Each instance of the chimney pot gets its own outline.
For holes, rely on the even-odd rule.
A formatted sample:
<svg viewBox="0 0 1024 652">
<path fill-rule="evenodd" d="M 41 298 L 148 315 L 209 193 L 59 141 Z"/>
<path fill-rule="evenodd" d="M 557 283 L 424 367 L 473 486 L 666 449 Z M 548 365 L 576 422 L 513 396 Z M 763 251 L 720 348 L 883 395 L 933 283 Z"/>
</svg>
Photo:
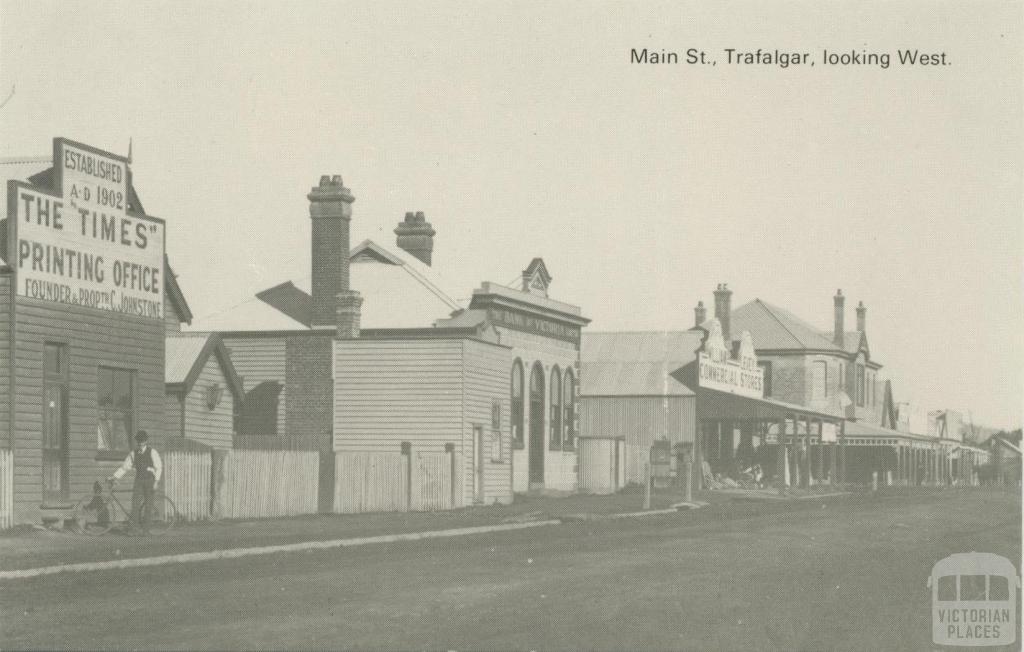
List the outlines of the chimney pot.
<svg viewBox="0 0 1024 652">
<path fill-rule="evenodd" d="M 331 179 L 331 184 L 334 185 L 339 185 L 337 186 L 343 185 L 342 181 L 342 177 L 339 175 L 333 175 Z"/>
<path fill-rule="evenodd" d="M 861 300 L 858 304 L 856 311 L 857 317 L 857 330 L 862 333 L 866 332 L 866 308 Z"/>
<path fill-rule="evenodd" d="M 321 187 L 325 187 L 330 184 L 330 175 L 323 175 L 320 177 L 319 186 Z"/>
<path fill-rule="evenodd" d="M 436 233 L 422 211 L 410 211 L 405 213 L 404 221 L 400 222 L 393 232 L 397 235 L 396 242 L 397 246 L 415 257 L 429 266 L 432 262 L 432 250 Z"/>
</svg>

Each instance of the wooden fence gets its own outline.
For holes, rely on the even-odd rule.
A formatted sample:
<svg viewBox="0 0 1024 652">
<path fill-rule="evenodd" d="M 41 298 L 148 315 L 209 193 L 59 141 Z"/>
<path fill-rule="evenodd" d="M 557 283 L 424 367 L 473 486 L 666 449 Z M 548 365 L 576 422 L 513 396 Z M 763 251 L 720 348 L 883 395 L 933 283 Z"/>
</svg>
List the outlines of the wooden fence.
<svg viewBox="0 0 1024 652">
<path fill-rule="evenodd" d="M 452 489 L 453 453 L 358 453 L 342 452 L 336 454 L 334 510 L 340 513 L 388 512 L 393 511 L 427 511 L 452 509 L 457 502 Z"/>
<path fill-rule="evenodd" d="M 170 450 L 164 454 L 164 492 L 174 503 L 180 515 L 187 521 L 196 521 L 208 519 L 210 515 L 211 503 L 212 453 L 202 451 L 188 451 Z"/>
<path fill-rule="evenodd" d="M 318 513 L 320 453 L 312 451 L 272 450 L 233 450 L 227 451 L 171 450 L 164 454 L 164 491 L 176 505 L 180 514 L 189 522 L 212 518 L 267 518 Z"/>
<path fill-rule="evenodd" d="M 213 474 L 214 482 L 213 513 L 219 518 L 264 518 L 318 513 L 319 453 L 315 451 L 232 450 L 216 457 Z"/>
<path fill-rule="evenodd" d="M 13 455 L 11 450 L 0 450 L 0 530 L 13 527 L 13 479 L 14 475 L 13 462 Z"/>
</svg>

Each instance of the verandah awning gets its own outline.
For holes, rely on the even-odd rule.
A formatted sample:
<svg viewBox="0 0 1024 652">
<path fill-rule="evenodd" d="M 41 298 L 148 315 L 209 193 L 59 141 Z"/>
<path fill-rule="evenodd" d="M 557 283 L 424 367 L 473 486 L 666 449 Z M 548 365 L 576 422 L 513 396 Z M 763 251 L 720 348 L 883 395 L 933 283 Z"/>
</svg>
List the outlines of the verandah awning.
<svg viewBox="0 0 1024 652">
<path fill-rule="evenodd" d="M 738 395 L 699 386 L 696 390 L 696 412 L 698 421 L 732 420 L 737 421 L 777 421 L 795 417 L 802 420 L 819 421 L 837 424 L 842 422 L 843 418 L 834 414 L 818 411 L 801 406 L 765 398 L 755 398 Z"/>
</svg>

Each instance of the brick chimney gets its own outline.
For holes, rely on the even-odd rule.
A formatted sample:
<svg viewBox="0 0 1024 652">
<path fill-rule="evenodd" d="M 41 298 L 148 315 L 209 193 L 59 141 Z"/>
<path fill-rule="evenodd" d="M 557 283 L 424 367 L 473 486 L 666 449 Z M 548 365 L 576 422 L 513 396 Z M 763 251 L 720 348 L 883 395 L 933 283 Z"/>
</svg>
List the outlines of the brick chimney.
<svg viewBox="0 0 1024 652">
<path fill-rule="evenodd" d="M 360 334 L 361 312 L 362 297 L 358 291 L 348 290 L 340 292 L 337 296 L 337 313 L 336 338 L 341 339 L 357 339 Z"/>
<path fill-rule="evenodd" d="M 414 256 L 429 266 L 432 264 L 432 251 L 434 242 L 433 238 L 436 234 L 430 223 L 425 220 L 424 212 L 407 212 L 403 221 L 399 223 L 394 232 L 397 236 L 397 246 Z"/>
<path fill-rule="evenodd" d="M 866 308 L 861 300 L 856 308 L 857 322 L 857 330 L 862 333 L 866 332 Z"/>
<path fill-rule="evenodd" d="M 730 330 L 731 316 L 731 297 L 732 291 L 728 289 L 727 284 L 718 284 L 717 288 L 714 293 L 715 301 L 715 316 L 719 321 L 721 325 L 723 338 L 728 349 L 731 349 L 731 334 Z"/>
<path fill-rule="evenodd" d="M 837 289 L 837 293 L 834 297 L 834 334 L 833 341 L 838 347 L 843 348 L 844 344 L 844 324 L 845 298 L 842 293 L 841 289 Z"/>
<path fill-rule="evenodd" d="M 338 298 L 341 293 L 350 290 L 349 275 L 350 225 L 352 211 L 351 204 L 356 200 L 349 189 L 343 186 L 342 177 L 323 175 L 318 186 L 312 188 L 308 195 L 311 223 L 312 307 L 311 326 L 337 326 L 338 310 Z"/>
<path fill-rule="evenodd" d="M 698 305 L 694 308 L 695 320 L 695 326 L 700 327 L 706 320 L 706 309 L 702 301 L 698 301 Z"/>
</svg>

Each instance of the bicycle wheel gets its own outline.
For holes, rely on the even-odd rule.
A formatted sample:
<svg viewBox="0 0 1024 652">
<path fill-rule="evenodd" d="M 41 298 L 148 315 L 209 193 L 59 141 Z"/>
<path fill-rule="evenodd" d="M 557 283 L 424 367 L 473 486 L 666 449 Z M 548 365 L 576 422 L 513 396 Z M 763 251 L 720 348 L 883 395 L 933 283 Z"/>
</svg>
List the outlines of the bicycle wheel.
<svg viewBox="0 0 1024 652">
<path fill-rule="evenodd" d="M 109 498 L 100 494 L 89 494 L 81 499 L 76 505 L 72 515 L 75 531 L 81 534 L 97 536 L 104 534 L 110 530 L 114 524 L 115 507 Z"/>
<path fill-rule="evenodd" d="M 149 533 L 153 535 L 159 535 L 163 534 L 173 527 L 180 519 L 177 509 L 172 500 L 160 492 L 155 492 L 153 496 L 153 504 L 150 510 L 148 526 Z"/>
</svg>

